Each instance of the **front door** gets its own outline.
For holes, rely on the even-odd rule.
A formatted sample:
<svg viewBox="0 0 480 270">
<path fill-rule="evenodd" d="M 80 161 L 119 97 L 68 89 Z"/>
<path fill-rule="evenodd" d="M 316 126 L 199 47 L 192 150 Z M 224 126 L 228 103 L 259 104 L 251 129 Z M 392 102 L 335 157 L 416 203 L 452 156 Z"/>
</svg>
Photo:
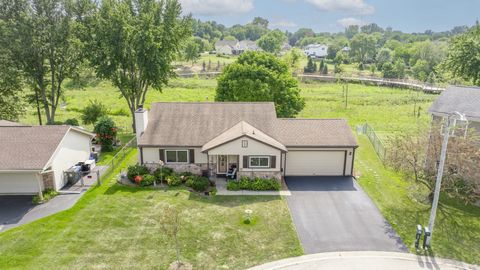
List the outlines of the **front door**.
<svg viewBox="0 0 480 270">
<path fill-rule="evenodd" d="M 218 158 L 218 168 L 217 173 L 220 174 L 226 174 L 227 172 L 227 156 L 225 155 L 219 155 Z"/>
</svg>

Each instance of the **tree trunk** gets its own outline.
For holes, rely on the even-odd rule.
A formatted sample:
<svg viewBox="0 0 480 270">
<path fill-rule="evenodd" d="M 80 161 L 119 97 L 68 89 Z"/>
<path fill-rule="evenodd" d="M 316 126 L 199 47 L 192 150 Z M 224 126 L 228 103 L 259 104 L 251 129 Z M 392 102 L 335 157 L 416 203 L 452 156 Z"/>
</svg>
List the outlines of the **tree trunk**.
<svg viewBox="0 0 480 270">
<path fill-rule="evenodd" d="M 34 90 L 35 94 L 36 106 L 38 119 L 39 123 L 39 125 L 42 125 L 42 120 L 40 108 L 39 98 L 38 94 L 38 90 L 36 89 Z"/>
</svg>

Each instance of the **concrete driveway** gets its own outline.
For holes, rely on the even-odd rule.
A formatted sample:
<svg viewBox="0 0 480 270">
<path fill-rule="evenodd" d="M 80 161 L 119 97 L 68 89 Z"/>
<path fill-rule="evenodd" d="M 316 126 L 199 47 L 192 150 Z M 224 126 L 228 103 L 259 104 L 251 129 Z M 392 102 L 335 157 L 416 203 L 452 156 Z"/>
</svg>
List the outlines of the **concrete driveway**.
<svg viewBox="0 0 480 270">
<path fill-rule="evenodd" d="M 365 192 L 359 186 L 353 178 L 349 177 L 286 177 L 286 183 L 292 195 L 287 197 L 287 201 L 295 225 L 305 253 L 310 254 L 323 252 L 344 251 L 380 251 L 409 252 L 401 239 L 384 218 Z"/>
</svg>

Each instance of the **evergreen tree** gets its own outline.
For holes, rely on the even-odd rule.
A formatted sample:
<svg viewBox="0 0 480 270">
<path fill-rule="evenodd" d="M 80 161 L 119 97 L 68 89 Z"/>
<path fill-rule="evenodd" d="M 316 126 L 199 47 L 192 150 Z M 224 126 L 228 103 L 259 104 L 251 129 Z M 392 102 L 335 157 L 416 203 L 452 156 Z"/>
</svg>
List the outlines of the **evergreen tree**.
<svg viewBox="0 0 480 270">
<path fill-rule="evenodd" d="M 316 67 L 315 63 L 314 63 L 312 58 L 309 57 L 308 60 L 307 65 L 304 69 L 304 73 L 312 73 L 316 71 Z"/>
<path fill-rule="evenodd" d="M 208 65 L 208 69 L 210 72 L 211 68 L 211 59 L 209 59 Z"/>
</svg>

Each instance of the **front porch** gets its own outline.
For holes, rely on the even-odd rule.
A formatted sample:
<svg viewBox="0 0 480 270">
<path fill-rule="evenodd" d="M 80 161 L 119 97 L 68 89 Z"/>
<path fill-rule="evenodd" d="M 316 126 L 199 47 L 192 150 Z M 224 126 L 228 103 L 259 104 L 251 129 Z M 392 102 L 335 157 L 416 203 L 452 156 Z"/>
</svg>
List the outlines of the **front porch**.
<svg viewBox="0 0 480 270">
<path fill-rule="evenodd" d="M 232 179 L 236 179 L 237 177 L 240 165 L 239 159 L 240 157 L 239 155 L 227 154 L 222 154 L 220 155 L 215 155 L 209 156 L 208 160 L 209 176 L 212 177 L 223 177 Z"/>
</svg>

